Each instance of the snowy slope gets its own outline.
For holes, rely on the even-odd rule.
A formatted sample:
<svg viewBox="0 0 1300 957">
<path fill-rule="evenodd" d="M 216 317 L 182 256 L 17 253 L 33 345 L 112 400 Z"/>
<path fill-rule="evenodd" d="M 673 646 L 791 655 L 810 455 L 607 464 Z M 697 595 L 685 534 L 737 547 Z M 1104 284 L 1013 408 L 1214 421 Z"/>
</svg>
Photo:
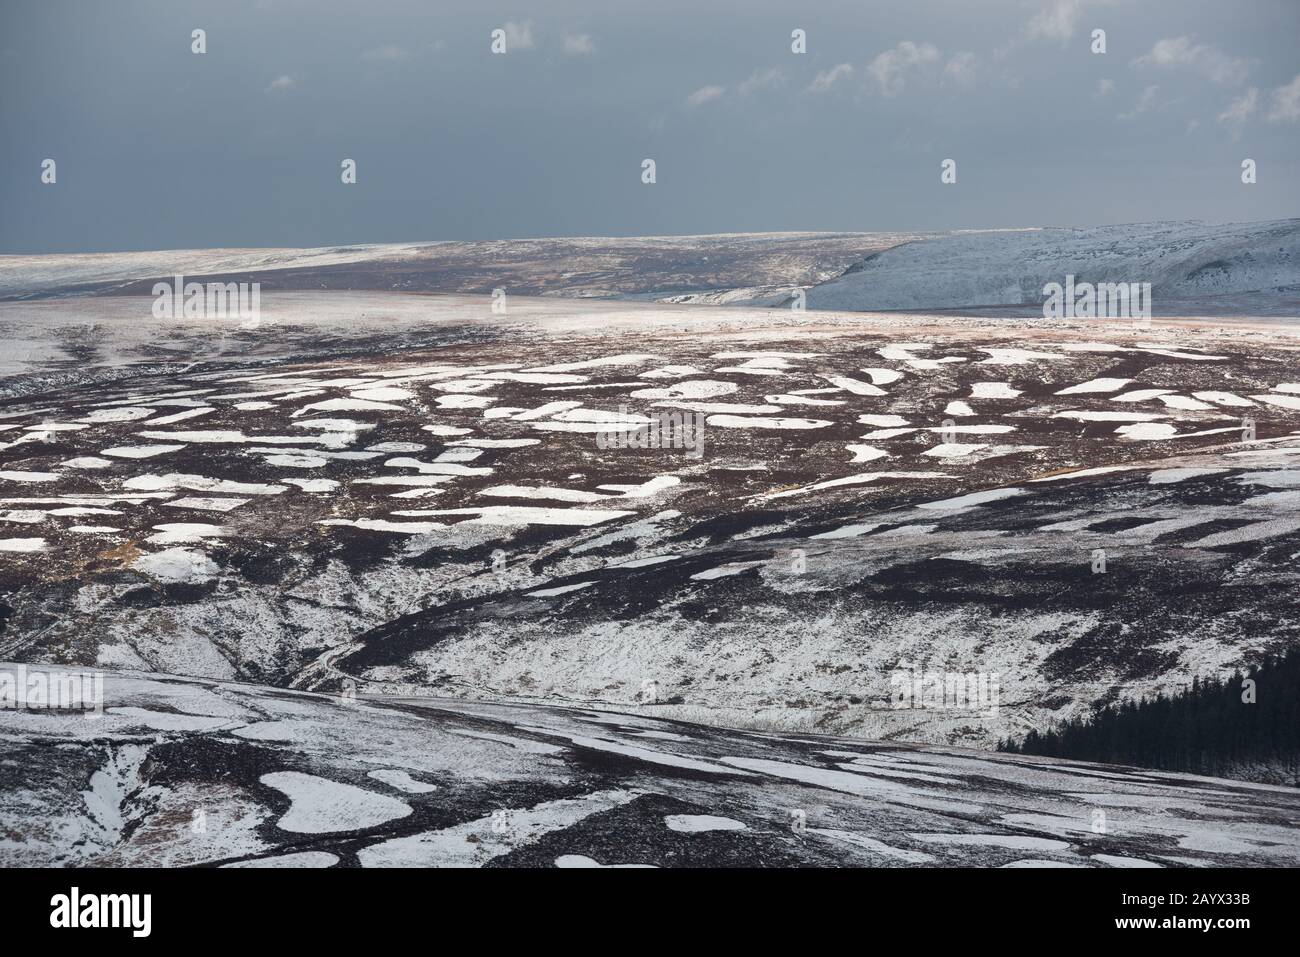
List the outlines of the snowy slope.
<svg viewBox="0 0 1300 957">
<path fill-rule="evenodd" d="M 1181 300 L 1300 291 L 1300 218 L 1266 223 L 1215 225 L 1195 222 L 1134 224 L 1119 226 L 966 232 L 903 244 L 867 258 L 844 275 L 808 290 L 808 308 L 859 310 L 934 309 L 1043 303 L 1042 286 L 1073 274 L 1078 282 L 1150 282 L 1157 311 L 1170 300 Z"/>
<path fill-rule="evenodd" d="M 652 678 L 675 717 L 712 723 L 983 745 L 1086 712 L 1097 700 L 1166 692 L 1300 641 L 1294 463 L 1300 448 L 1300 373 L 1294 338 L 1264 329 L 911 317 L 520 298 L 494 318 L 482 298 L 275 292 L 258 329 L 151 319 L 146 300 L 120 297 L 0 304 L 0 327 L 39 356 L 0 386 L 0 606 L 8 606 L 0 654 L 17 660 L 135 668 L 327 690 L 531 697 L 630 704 Z M 1003 707 L 997 712 L 887 706 L 892 680 L 906 662 L 932 671 L 1000 674 Z M 703 451 L 600 448 L 597 424 L 623 407 L 636 414 L 699 410 L 707 425 Z M 1093 549 L 1110 553 L 1109 574 L 1090 572 Z M 1201 470 L 1174 483 L 1156 477 L 1174 466 Z M 1245 416 L 1255 420 L 1258 445 L 1241 443 Z"/>
<path fill-rule="evenodd" d="M 153 281 L 182 273 L 188 280 L 260 281 L 264 290 L 369 290 L 484 294 L 500 287 L 512 295 L 646 299 L 677 303 L 784 307 L 797 287 L 806 289 L 809 309 L 868 311 L 917 309 L 970 310 L 1001 306 L 1014 316 L 1039 311 L 1043 285 L 1075 274 L 1078 281 L 1150 282 L 1156 315 L 1300 315 L 1300 219 L 1229 225 L 1183 222 L 1080 228 L 1041 228 L 920 233 L 751 233 L 698 236 L 597 238 L 587 237 L 371 245 L 306 249 L 210 249 L 88 255 L 0 256 L 0 300 L 78 295 L 149 295 Z"/>
<path fill-rule="evenodd" d="M 0 256 L 0 298 L 20 298 L 55 291 L 74 291 L 79 287 L 95 287 L 120 285 L 141 279 L 182 275 L 188 277 L 235 272 L 258 272 L 404 259 L 438 244 L 419 243 L 310 248 L 265 248 L 209 249 L 103 253 Z"/>
<path fill-rule="evenodd" d="M 548 706 L 427 699 L 349 699 L 247 685 L 110 672 L 101 718 L 46 710 L 0 711 L 0 865 L 315 867 L 880 866 L 1079 867 L 1276 866 L 1294 864 L 1300 845 L 1300 791 L 1200 777 L 934 747 L 907 747 L 819 735 L 767 735 L 712 729 L 648 716 Z"/>
<path fill-rule="evenodd" d="M 919 236 L 913 233 L 748 233 L 720 235 L 616 238 L 584 237 L 368 245 L 306 249 L 205 249 L 123 253 L 0 257 L 0 299 L 21 299 L 76 295 L 149 295 L 153 281 L 183 274 L 187 280 L 259 281 L 265 290 L 364 290 L 485 293 L 501 286 L 513 295 L 551 295 L 571 297 L 660 297 L 705 291 L 754 290 L 778 285 L 783 293 L 832 278 L 871 253 Z"/>
</svg>

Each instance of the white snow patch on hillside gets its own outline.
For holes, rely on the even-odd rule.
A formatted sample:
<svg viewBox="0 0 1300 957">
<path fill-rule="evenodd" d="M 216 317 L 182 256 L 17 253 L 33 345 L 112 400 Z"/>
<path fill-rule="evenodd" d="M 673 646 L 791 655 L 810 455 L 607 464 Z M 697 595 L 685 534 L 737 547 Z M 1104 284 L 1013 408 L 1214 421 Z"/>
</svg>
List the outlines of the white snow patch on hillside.
<svg viewBox="0 0 1300 957">
<path fill-rule="evenodd" d="M 1090 393 L 1116 392 L 1133 380 L 1126 378 L 1097 378 L 1080 384 L 1062 389 L 1054 394 L 1059 395 L 1068 395 Z"/>
<path fill-rule="evenodd" d="M 132 564 L 131 568 L 164 582 L 185 582 L 206 580 L 216 576 L 219 571 L 218 566 L 202 552 L 186 548 L 177 547 L 139 556 Z"/>
<path fill-rule="evenodd" d="M 971 398 L 1006 399 L 1012 399 L 1021 395 L 1021 391 L 1011 387 L 1008 382 L 997 382 L 988 381 L 972 383 Z"/>
<path fill-rule="evenodd" d="M 695 815 L 680 814 L 666 816 L 664 822 L 668 829 L 674 831 L 682 833 L 699 833 L 711 831 L 727 831 L 746 830 L 747 826 L 742 822 L 730 818 L 713 815 Z"/>
<path fill-rule="evenodd" d="M 260 776 L 261 783 L 284 793 L 291 801 L 290 809 L 275 823 L 282 830 L 298 833 L 318 834 L 369 828 L 411 815 L 413 809 L 405 802 L 351 785 L 296 771 L 277 771 Z"/>
</svg>

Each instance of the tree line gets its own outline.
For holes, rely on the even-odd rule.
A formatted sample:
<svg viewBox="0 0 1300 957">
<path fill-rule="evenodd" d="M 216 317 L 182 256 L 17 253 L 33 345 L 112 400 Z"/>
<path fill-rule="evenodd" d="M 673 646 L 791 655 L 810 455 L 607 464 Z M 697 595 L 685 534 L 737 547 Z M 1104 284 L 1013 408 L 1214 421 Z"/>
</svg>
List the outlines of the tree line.
<svg viewBox="0 0 1300 957">
<path fill-rule="evenodd" d="M 998 742 L 998 751 L 1119 764 L 1300 786 L 1300 649 L 1292 649 L 1281 655 L 1267 657 L 1249 675 L 1236 670 L 1226 682 L 1217 677 L 1197 678 L 1183 692 L 1104 706 L 1092 715 L 1056 724 L 1044 733 L 1033 729 L 1019 742 L 1009 739 Z"/>
</svg>

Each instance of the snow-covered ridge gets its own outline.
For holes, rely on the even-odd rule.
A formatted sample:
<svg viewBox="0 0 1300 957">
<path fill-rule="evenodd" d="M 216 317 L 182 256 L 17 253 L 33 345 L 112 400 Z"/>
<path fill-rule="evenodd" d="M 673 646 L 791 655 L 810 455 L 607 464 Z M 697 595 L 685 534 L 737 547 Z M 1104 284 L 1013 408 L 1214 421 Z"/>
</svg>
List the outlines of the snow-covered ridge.
<svg viewBox="0 0 1300 957">
<path fill-rule="evenodd" d="M 748 233 L 701 236 L 596 238 L 588 237 L 343 246 L 314 249 L 219 249 L 73 255 L 0 256 L 0 299 L 47 298 L 74 295 L 148 295 L 153 281 L 181 274 L 192 280 L 260 281 L 264 290 L 360 290 L 483 294 L 499 287 L 514 295 L 655 300 L 659 302 L 786 307 L 797 289 L 806 289 L 808 308 L 857 311 L 1003 308 L 1016 315 L 1040 309 L 1044 285 L 1073 275 L 1078 282 L 1151 283 L 1156 315 L 1300 315 L 1300 218 L 1270 222 L 1220 225 L 1197 222 L 1165 222 L 1096 227 L 957 230 L 946 233 Z"/>
<path fill-rule="evenodd" d="M 314 289 L 440 292 L 484 292 L 500 286 L 515 295 L 549 295 L 573 297 L 660 297 L 693 290 L 727 290 L 782 285 L 784 292 L 832 278 L 871 253 L 918 236 L 914 233 L 827 233 L 823 232 L 641 237 L 576 237 L 432 242 L 326 247 L 314 249 L 206 249 L 113 253 L 0 256 L 0 300 L 95 294 L 149 295 L 152 282 L 182 274 L 188 279 L 257 279 L 268 290 Z"/>
<path fill-rule="evenodd" d="M 119 284 L 150 277 L 194 276 L 234 272 L 257 272 L 294 268 L 303 268 L 404 258 L 437 244 L 429 243 L 413 243 L 310 248 L 237 248 L 98 253 L 0 256 L 0 297 L 21 297 L 74 286 L 97 284 Z"/>
<path fill-rule="evenodd" d="M 1042 304 L 1044 285 L 1074 275 L 1077 282 L 1150 282 L 1157 310 L 1162 302 L 1255 294 L 1295 295 L 1300 289 L 1300 218 L 1270 222 L 1221 225 L 1196 222 L 1148 223 L 1100 227 L 958 233 L 899 245 L 875 254 L 841 276 L 807 290 L 808 308 L 846 310 L 908 310 Z"/>
</svg>

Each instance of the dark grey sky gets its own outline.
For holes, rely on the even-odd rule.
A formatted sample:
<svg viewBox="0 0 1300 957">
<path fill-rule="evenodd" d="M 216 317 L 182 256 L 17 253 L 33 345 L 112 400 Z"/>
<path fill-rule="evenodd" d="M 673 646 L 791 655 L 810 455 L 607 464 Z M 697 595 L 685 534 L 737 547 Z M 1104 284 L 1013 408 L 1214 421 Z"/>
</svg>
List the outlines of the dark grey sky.
<svg viewBox="0 0 1300 957">
<path fill-rule="evenodd" d="M 0 252 L 99 251 L 224 246 L 286 246 L 564 235 L 675 234 L 759 230 L 879 230 L 1116 223 L 1158 219 L 1253 220 L 1300 216 L 1300 2 L 1293 0 L 911 0 L 907 2 L 727 0 L 553 0 L 549 2 L 334 0 L 4 0 L 0 16 Z M 490 32 L 507 24 L 512 44 L 505 56 L 490 53 Z M 940 162 L 957 160 L 957 185 L 940 184 Z M 343 158 L 358 162 L 358 184 L 339 182 Z M 1239 182 L 1243 158 L 1257 161 L 1258 184 Z M 641 160 L 656 159 L 658 183 L 641 184 Z M 207 30 L 207 54 L 189 52 L 194 28 Z M 1090 32 L 1106 29 L 1106 54 L 1090 53 Z M 790 33 L 806 29 L 808 53 L 792 54 Z M 57 161 L 57 184 L 41 184 L 41 162 Z"/>
</svg>

